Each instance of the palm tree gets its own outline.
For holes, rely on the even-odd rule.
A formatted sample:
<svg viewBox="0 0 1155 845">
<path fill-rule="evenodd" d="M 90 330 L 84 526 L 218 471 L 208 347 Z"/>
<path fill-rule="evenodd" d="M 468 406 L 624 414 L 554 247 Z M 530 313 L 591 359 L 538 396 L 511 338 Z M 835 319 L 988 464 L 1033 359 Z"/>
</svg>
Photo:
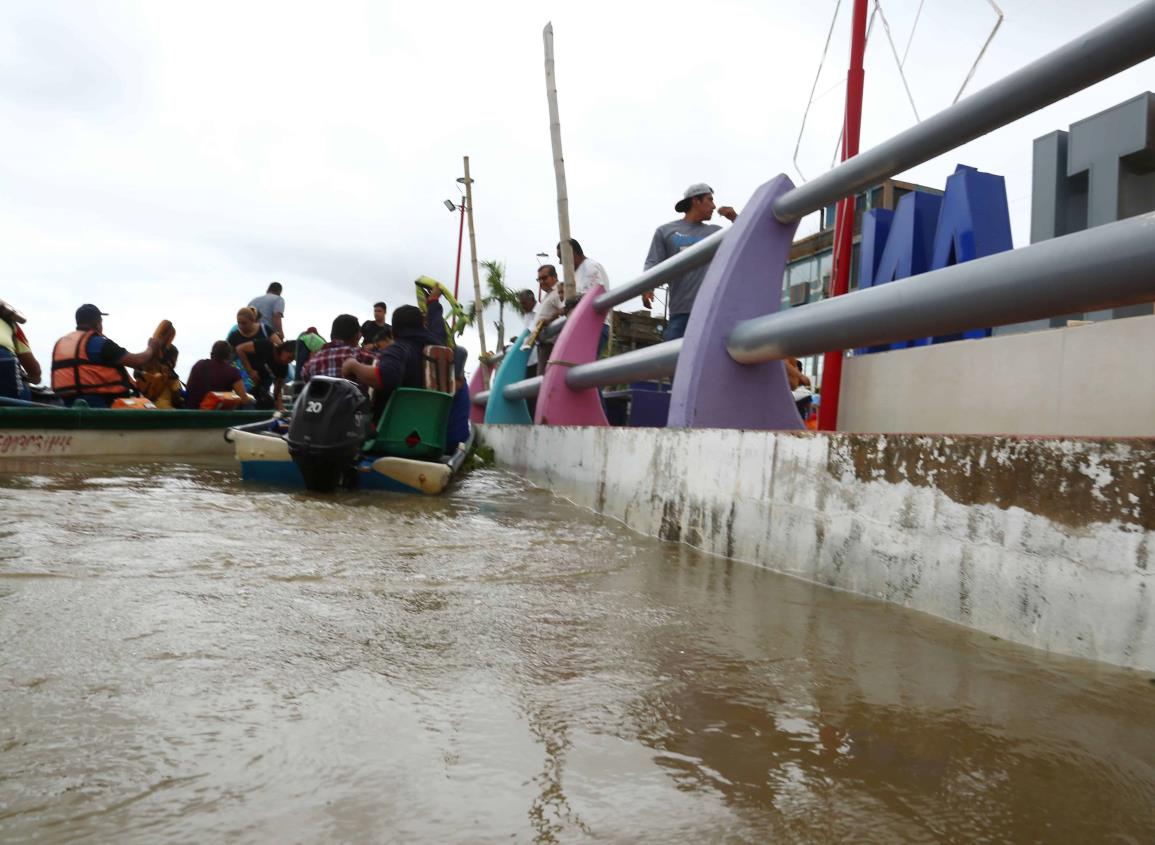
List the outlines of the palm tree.
<svg viewBox="0 0 1155 845">
<path fill-rule="evenodd" d="M 458 323 L 459 329 L 458 333 L 466 327 L 474 325 L 478 317 L 479 310 L 477 301 L 470 301 L 468 304 L 464 305 L 462 314 Z M 481 306 L 484 307 L 484 301 Z"/>
<path fill-rule="evenodd" d="M 498 319 L 494 324 L 498 334 L 497 349 L 504 348 L 505 333 L 504 312 L 505 306 L 517 307 L 518 301 L 516 292 L 506 287 L 504 283 L 504 276 L 505 268 L 503 263 L 495 261 L 486 261 L 481 263 L 487 272 L 486 283 L 489 294 L 482 302 L 482 307 L 493 305 L 498 305 Z"/>
</svg>

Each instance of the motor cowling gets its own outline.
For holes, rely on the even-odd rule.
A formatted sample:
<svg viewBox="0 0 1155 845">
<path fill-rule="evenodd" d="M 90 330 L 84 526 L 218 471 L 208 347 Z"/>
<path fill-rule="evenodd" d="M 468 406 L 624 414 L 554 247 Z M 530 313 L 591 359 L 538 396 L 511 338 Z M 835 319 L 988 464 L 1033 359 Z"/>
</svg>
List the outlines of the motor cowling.
<svg viewBox="0 0 1155 845">
<path fill-rule="evenodd" d="M 291 457 L 300 470 L 307 488 L 316 491 L 332 491 L 344 481 L 353 477 L 355 463 L 365 436 L 365 421 L 369 406 L 366 398 L 355 384 L 345 379 L 320 376 L 313 376 L 296 399 L 286 439 Z"/>
</svg>

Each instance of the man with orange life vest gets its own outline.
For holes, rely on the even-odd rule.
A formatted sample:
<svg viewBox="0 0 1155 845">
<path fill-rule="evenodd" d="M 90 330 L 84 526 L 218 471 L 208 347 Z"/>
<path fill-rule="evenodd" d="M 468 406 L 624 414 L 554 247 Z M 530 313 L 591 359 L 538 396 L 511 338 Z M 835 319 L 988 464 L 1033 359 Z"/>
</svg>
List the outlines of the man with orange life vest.
<svg viewBox="0 0 1155 845">
<path fill-rule="evenodd" d="M 116 398 L 135 394 L 135 387 L 126 367 L 142 367 L 153 359 L 156 353 L 156 340 L 150 337 L 146 351 L 131 353 L 103 335 L 102 317 L 108 315 L 93 304 L 85 304 L 76 310 L 76 330 L 58 340 L 54 348 L 52 366 L 52 384 L 54 392 L 70 405 L 81 398 L 91 407 L 109 407 Z"/>
</svg>

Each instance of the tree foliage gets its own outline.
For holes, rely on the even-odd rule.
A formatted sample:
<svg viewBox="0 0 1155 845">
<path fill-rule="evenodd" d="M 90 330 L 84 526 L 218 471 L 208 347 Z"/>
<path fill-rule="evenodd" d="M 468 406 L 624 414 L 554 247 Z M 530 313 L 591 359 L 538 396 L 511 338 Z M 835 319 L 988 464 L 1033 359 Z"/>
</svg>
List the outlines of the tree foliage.
<svg viewBox="0 0 1155 845">
<path fill-rule="evenodd" d="M 487 294 L 482 300 L 479 307 L 476 301 L 471 302 L 464 307 L 464 325 L 474 325 L 488 307 L 498 306 L 498 318 L 493 324 L 498 332 L 497 349 L 503 348 L 505 344 L 505 331 L 504 312 L 506 305 L 516 309 L 518 303 L 517 292 L 505 286 L 505 266 L 503 262 L 495 261 L 482 261 L 481 265 L 486 273 L 485 281 Z"/>
</svg>

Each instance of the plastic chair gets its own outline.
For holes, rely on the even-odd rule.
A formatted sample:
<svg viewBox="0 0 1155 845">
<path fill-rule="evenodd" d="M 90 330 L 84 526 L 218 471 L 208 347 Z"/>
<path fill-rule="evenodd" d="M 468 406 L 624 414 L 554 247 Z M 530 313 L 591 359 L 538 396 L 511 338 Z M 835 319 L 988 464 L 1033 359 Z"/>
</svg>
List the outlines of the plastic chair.
<svg viewBox="0 0 1155 845">
<path fill-rule="evenodd" d="M 448 419 L 454 396 L 445 392 L 412 388 L 398 388 L 391 395 L 378 423 L 375 437 L 365 442 L 363 449 L 366 453 L 424 460 L 437 460 L 444 454 Z"/>
</svg>

